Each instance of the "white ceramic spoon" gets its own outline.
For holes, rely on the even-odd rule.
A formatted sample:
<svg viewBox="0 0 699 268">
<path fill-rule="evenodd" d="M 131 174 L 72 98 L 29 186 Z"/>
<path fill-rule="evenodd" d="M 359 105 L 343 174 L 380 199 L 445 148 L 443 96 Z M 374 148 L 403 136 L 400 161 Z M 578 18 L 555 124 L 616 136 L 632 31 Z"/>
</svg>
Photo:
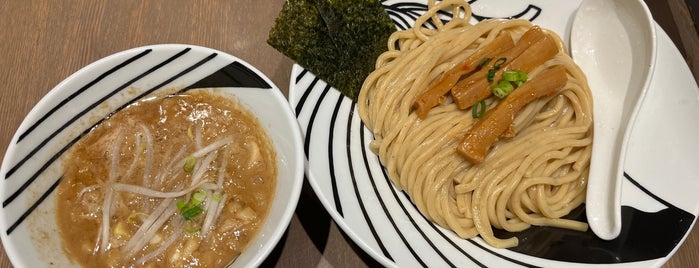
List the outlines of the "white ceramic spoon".
<svg viewBox="0 0 699 268">
<path fill-rule="evenodd" d="M 651 15 L 643 0 L 583 0 L 574 19 L 571 32 L 571 52 L 574 60 L 586 74 L 593 95 L 594 131 L 591 163 L 587 189 L 586 210 L 587 218 L 591 229 L 598 237 L 608 240 L 616 238 L 619 234 L 621 229 L 620 193 L 623 174 L 623 163 L 629 134 L 650 82 L 656 58 L 656 36 L 654 23 Z"/>
</svg>

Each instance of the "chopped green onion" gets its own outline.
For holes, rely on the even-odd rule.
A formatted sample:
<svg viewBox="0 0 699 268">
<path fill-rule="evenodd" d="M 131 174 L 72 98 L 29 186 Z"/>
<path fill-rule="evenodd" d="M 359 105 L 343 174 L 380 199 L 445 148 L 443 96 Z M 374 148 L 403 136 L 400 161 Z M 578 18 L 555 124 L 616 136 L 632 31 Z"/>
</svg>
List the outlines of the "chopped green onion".
<svg viewBox="0 0 699 268">
<path fill-rule="evenodd" d="M 519 70 L 509 70 L 511 71 L 507 71 L 503 72 L 503 80 L 505 80 L 511 82 L 521 82 L 521 83 L 525 82 L 528 78 L 527 73 L 523 71 Z"/>
<path fill-rule="evenodd" d="M 514 86 L 510 83 L 510 81 L 501 80 L 496 86 L 492 88 L 492 93 L 496 96 L 500 98 L 504 98 L 508 95 L 514 90 Z"/>
<path fill-rule="evenodd" d="M 477 66 L 479 68 L 481 68 L 486 65 L 491 61 L 491 58 L 485 58 L 481 59 Z"/>
<path fill-rule="evenodd" d="M 186 210 L 182 211 L 182 214 L 185 220 L 189 220 L 199 215 L 203 212 L 203 210 L 200 206 L 196 205 L 188 208 Z"/>
<path fill-rule="evenodd" d="M 519 78 L 518 72 L 516 71 L 507 71 L 503 72 L 503 80 L 514 82 L 518 80 Z"/>
<path fill-rule="evenodd" d="M 206 198 L 207 194 L 205 190 L 199 189 L 193 193 L 191 199 L 188 201 L 181 200 L 176 203 L 177 208 L 178 208 L 185 220 L 189 220 L 197 216 L 203 212 L 202 203 Z"/>
<path fill-rule="evenodd" d="M 183 200 L 181 200 L 176 203 L 177 208 L 181 211 L 187 206 L 187 203 Z"/>
<path fill-rule="evenodd" d="M 191 156 L 187 157 L 183 166 L 183 170 L 186 172 L 192 172 L 196 164 L 197 160 L 198 159 L 194 156 Z"/>
<path fill-rule="evenodd" d="M 199 222 L 193 221 L 185 221 L 183 225 L 184 231 L 189 235 L 194 235 L 200 231 L 201 229 L 201 225 Z"/>
<path fill-rule="evenodd" d="M 518 77 L 515 83 L 518 87 L 520 86 L 528 80 L 528 74 L 525 72 L 520 70 L 516 70 L 518 75 Z"/>
<path fill-rule="evenodd" d="M 217 202 L 220 202 L 222 199 L 222 195 L 220 193 L 216 192 L 212 194 L 212 199 Z"/>
<path fill-rule="evenodd" d="M 518 75 L 518 77 L 517 81 L 519 81 L 526 82 L 528 79 L 528 74 L 525 72 L 520 70 L 516 70 Z"/>
<path fill-rule="evenodd" d="M 489 82 L 493 82 L 494 80 L 495 73 L 500 69 L 502 64 L 504 64 L 507 60 L 506 58 L 502 57 L 495 61 L 494 65 L 493 63 L 493 68 L 489 69 L 489 70 L 487 74 L 487 81 Z"/>
<path fill-rule="evenodd" d="M 199 228 L 186 228 L 185 231 L 187 234 L 192 235 L 197 234 L 195 233 L 199 232 Z"/>
<path fill-rule="evenodd" d="M 485 112 L 486 108 L 486 104 L 484 100 L 482 100 L 472 106 L 472 117 L 474 118 L 478 118 L 482 117 Z"/>
<path fill-rule="evenodd" d="M 487 77 L 487 81 L 489 82 L 493 82 L 495 73 L 496 73 L 496 70 L 494 69 L 490 69 L 488 72 Z"/>
<path fill-rule="evenodd" d="M 504 57 L 497 59 L 493 65 L 493 68 L 497 70 L 500 69 L 501 65 L 505 63 L 508 60 Z"/>
<path fill-rule="evenodd" d="M 527 73 L 521 70 L 511 70 L 507 71 L 503 71 L 502 78 L 497 85 L 492 88 L 492 93 L 500 98 L 503 98 L 510 94 L 515 88 L 520 86 L 527 81 L 528 77 Z"/>
<path fill-rule="evenodd" d="M 198 205 L 202 202 L 203 202 L 206 197 L 206 193 L 205 191 L 200 189 L 201 190 L 198 190 L 194 193 L 190 202 L 190 204 L 194 205 Z"/>
</svg>

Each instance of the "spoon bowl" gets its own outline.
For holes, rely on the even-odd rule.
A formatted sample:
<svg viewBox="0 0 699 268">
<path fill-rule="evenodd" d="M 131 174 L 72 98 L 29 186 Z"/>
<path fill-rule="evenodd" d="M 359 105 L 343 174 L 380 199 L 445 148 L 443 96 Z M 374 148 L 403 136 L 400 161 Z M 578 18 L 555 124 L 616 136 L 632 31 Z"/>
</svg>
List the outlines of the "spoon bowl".
<svg viewBox="0 0 699 268">
<path fill-rule="evenodd" d="M 649 10 L 642 0 L 583 0 L 574 19 L 571 32 L 571 54 L 574 60 L 586 74 L 593 98 L 594 128 L 592 154 L 587 188 L 586 211 L 588 222 L 592 231 L 599 237 L 606 240 L 614 239 L 619 235 L 621 228 L 620 195 L 623 172 L 623 164 L 628 138 L 650 82 L 655 64 L 656 52 L 656 37 L 655 26 Z"/>
</svg>

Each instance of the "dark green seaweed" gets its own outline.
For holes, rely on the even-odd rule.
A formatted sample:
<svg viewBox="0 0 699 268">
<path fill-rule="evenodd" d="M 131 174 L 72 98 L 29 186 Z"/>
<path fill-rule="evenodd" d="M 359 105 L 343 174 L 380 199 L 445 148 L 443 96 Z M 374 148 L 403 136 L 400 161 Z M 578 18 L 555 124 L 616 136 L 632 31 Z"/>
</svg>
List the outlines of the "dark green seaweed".
<svg viewBox="0 0 699 268">
<path fill-rule="evenodd" d="M 355 99 L 365 78 L 374 70 L 375 61 L 379 55 L 387 50 L 387 41 L 391 33 L 395 31 L 395 27 L 379 0 L 288 0 L 284 5 L 271 30 L 267 41 L 270 45 L 350 98 Z"/>
</svg>

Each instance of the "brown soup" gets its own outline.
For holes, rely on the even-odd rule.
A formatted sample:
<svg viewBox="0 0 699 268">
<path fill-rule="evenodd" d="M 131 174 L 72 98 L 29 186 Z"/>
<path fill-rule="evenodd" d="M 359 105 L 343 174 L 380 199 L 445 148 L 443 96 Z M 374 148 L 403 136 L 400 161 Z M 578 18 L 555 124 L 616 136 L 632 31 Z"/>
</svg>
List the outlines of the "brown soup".
<svg viewBox="0 0 699 268">
<path fill-rule="evenodd" d="M 151 98 L 133 104 L 114 114 L 86 134 L 69 152 L 64 161 L 64 176 L 58 188 L 57 209 L 57 220 L 64 248 L 70 258 L 85 267 L 119 267 L 128 266 L 163 267 L 220 267 L 228 264 L 243 251 L 262 225 L 274 195 L 277 176 L 276 155 L 269 139 L 255 117 L 235 101 L 202 91 L 194 91 L 181 94 Z"/>
</svg>

